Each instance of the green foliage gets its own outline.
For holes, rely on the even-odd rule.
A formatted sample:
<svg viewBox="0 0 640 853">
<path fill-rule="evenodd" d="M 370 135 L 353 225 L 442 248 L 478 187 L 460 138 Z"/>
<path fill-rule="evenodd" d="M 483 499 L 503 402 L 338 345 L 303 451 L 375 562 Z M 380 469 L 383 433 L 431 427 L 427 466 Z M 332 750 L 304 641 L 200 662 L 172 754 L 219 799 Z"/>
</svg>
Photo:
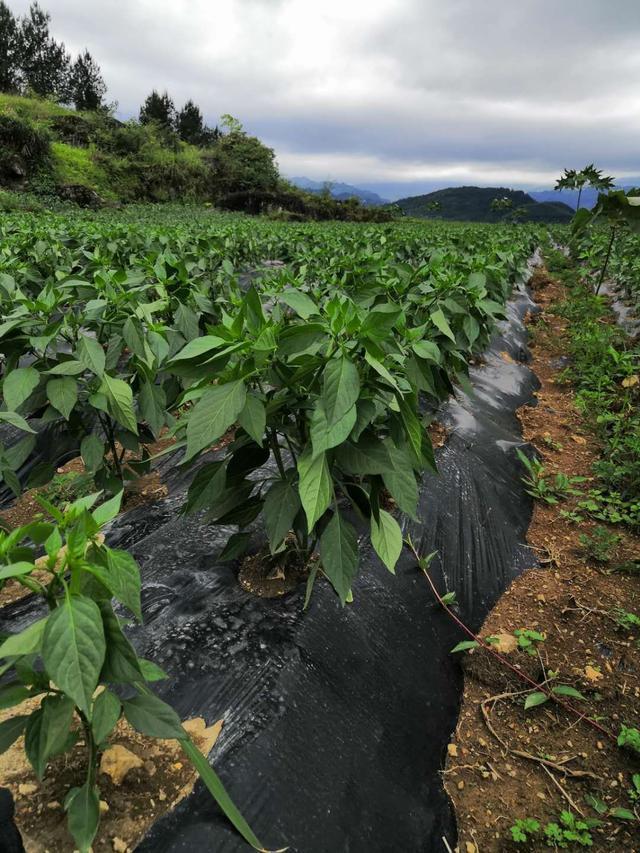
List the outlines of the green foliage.
<svg viewBox="0 0 640 853">
<path fill-rule="evenodd" d="M 9 533 L 0 530 L 0 589 L 12 578 L 40 597 L 49 612 L 18 633 L 7 636 L 0 646 L 1 671 L 10 679 L 3 687 L 2 707 L 17 707 L 25 698 L 40 697 L 40 705 L 28 715 L 14 716 L 0 725 L 0 750 L 5 751 L 20 735 L 24 735 L 26 755 L 40 780 L 50 760 L 74 747 L 80 732 L 87 749 L 86 779 L 82 787 L 70 789 L 65 799 L 68 829 L 80 851 L 89 851 L 100 820 L 98 777 L 99 755 L 106 739 L 122 714 L 135 729 L 151 737 L 176 738 L 190 755 L 193 749 L 175 711 L 151 692 L 146 682 L 155 677 L 154 668 L 140 659 L 127 639 L 111 602 L 115 597 L 137 620 L 141 620 L 139 567 L 127 552 L 107 548 L 98 537 L 99 529 L 119 511 L 121 494 L 93 510 L 99 495 L 95 493 L 76 500 L 62 511 L 42 501 L 54 521 L 36 520 Z M 257 848 L 261 846 L 226 794 L 224 788 L 206 762 L 196 763 L 217 801 L 246 840 Z M 121 699 L 111 690 L 113 686 L 128 687 L 127 699 Z M 45 558 L 36 558 L 44 548 Z"/>
<path fill-rule="evenodd" d="M 613 612 L 613 616 L 618 626 L 625 631 L 637 631 L 640 627 L 640 617 L 633 613 L 626 611 L 621 608 L 616 608 Z"/>
<path fill-rule="evenodd" d="M 513 632 L 517 640 L 519 649 L 523 650 L 531 656 L 536 656 L 538 644 L 545 641 L 547 635 L 531 629 L 517 629 Z"/>
<path fill-rule="evenodd" d="M 625 523 L 636 527 L 640 522 L 640 384 L 637 379 L 640 368 L 640 346 L 615 325 L 609 322 L 610 312 L 606 303 L 578 281 L 574 266 L 570 260 L 560 259 L 557 254 L 549 254 L 549 262 L 569 289 L 569 298 L 553 310 L 568 320 L 570 352 L 570 365 L 563 374 L 576 387 L 576 404 L 602 443 L 603 451 L 593 469 L 599 481 L 578 504 L 578 510 L 607 523 Z"/>
<path fill-rule="evenodd" d="M 432 218 L 452 220 L 486 222 L 499 222 L 505 220 L 505 214 L 514 219 L 516 214 L 519 221 L 568 223 L 572 216 L 572 209 L 563 203 L 538 203 L 526 192 L 499 187 L 452 187 L 427 194 L 398 200 L 395 204 L 407 215 L 422 218 Z"/>
<path fill-rule="evenodd" d="M 139 112 L 139 120 L 141 124 L 155 123 L 160 127 L 166 130 L 173 130 L 175 123 L 175 108 L 172 100 L 166 91 L 161 95 L 154 89 L 146 99 Z"/>
<path fill-rule="evenodd" d="M 621 540 L 621 536 L 613 533 L 601 526 L 597 526 L 591 535 L 587 534 L 580 534 L 579 541 L 581 546 L 588 557 L 599 563 L 607 563 L 611 560 L 612 553 Z"/>
<path fill-rule="evenodd" d="M 106 87 L 99 68 L 89 51 L 85 51 L 79 55 L 71 66 L 69 82 L 69 94 L 77 110 L 84 110 L 95 111 L 101 107 L 106 93 Z"/>
<path fill-rule="evenodd" d="M 633 752 L 637 755 L 640 755 L 640 731 L 634 727 L 629 727 L 622 725 L 617 741 L 618 745 Z"/>
<path fill-rule="evenodd" d="M 518 819 L 510 829 L 512 840 L 516 843 L 532 844 L 538 839 L 542 840 L 547 846 L 564 849 L 574 845 L 578 846 L 589 847 L 593 846 L 593 839 L 590 830 L 602 824 L 600 820 L 594 819 L 584 819 L 578 818 L 570 812 L 562 811 L 557 822 L 549 822 L 543 827 L 538 820 L 532 818 Z"/>
<path fill-rule="evenodd" d="M 573 487 L 585 481 L 585 477 L 569 477 L 563 473 L 557 473 L 553 479 L 545 477 L 545 468 L 542 462 L 537 458 L 530 459 L 521 451 L 517 448 L 517 455 L 527 471 L 527 476 L 523 477 L 523 481 L 527 487 L 526 492 L 536 499 L 541 500 L 550 505 L 554 505 L 572 495 L 577 495 L 581 493 Z"/>
</svg>

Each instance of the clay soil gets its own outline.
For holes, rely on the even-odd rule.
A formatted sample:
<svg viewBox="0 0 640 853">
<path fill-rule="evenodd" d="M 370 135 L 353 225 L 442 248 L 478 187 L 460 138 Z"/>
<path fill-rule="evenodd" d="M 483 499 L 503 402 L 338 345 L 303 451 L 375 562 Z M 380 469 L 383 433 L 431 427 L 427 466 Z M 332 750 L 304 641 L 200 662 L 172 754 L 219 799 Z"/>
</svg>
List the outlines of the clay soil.
<svg viewBox="0 0 640 853">
<path fill-rule="evenodd" d="M 152 823 L 172 808 L 191 791 L 196 780 L 196 773 L 175 741 L 156 740 L 140 735 L 121 720 L 109 739 L 111 746 L 117 745 L 118 751 L 109 767 L 111 775 L 101 771 L 98 776 L 101 802 L 101 820 L 98 834 L 92 846 L 94 853 L 110 851 L 125 853 L 134 849 Z M 74 850 L 74 844 L 66 829 L 66 816 L 61 801 L 69 788 L 83 784 L 86 776 L 86 749 L 81 739 L 70 752 L 51 761 L 40 783 L 26 759 L 22 736 L 0 758 L 0 783 L 11 790 L 16 804 L 15 822 L 21 833 L 26 853 L 57 853 Z M 222 727 L 222 720 L 208 728 L 200 718 L 184 723 L 196 744 L 205 755 L 209 753 Z M 28 700 L 19 707 L 19 713 L 27 713 L 37 708 L 38 700 Z M 15 709 L 0 713 L 0 721 L 16 713 Z M 129 765 L 131 769 L 119 779 Z"/>
<path fill-rule="evenodd" d="M 621 724 L 640 727 L 640 632 L 620 627 L 615 616 L 617 609 L 640 614 L 640 577 L 616 572 L 615 567 L 640 558 L 640 540 L 619 526 L 610 530 L 622 537 L 605 566 L 590 562 L 579 542 L 579 533 L 591 533 L 597 525 L 588 520 L 576 525 L 560 515 L 561 510 L 571 510 L 577 498 L 552 506 L 537 501 L 527 540 L 538 556 L 540 566 L 519 577 L 497 603 L 480 631 L 480 636 L 501 635 L 499 650 L 516 666 L 540 683 L 554 676 L 551 684 L 568 684 L 586 698 L 565 700 L 597 721 L 605 731 L 599 731 L 552 700 L 525 712 L 523 702 L 529 687 L 481 648 L 464 654 L 465 686 L 459 722 L 449 747 L 444 781 L 457 813 L 460 851 L 468 852 L 550 849 L 540 840 L 514 844 L 509 830 L 518 818 L 536 818 L 542 825 L 557 820 L 563 810 L 603 821 L 600 827 L 592 829 L 594 851 L 640 851 L 640 823 L 608 816 L 609 810 L 635 808 L 628 794 L 632 773 L 640 773 L 640 760 L 617 747 L 615 739 Z M 575 409 L 572 390 L 559 379 L 566 343 L 566 323 L 549 309 L 564 299 L 564 288 L 542 269 L 537 271 L 531 284 L 542 313 L 531 318 L 533 369 L 542 382 L 535 407 L 524 407 L 519 413 L 525 438 L 537 447 L 549 472 L 591 477 L 591 464 L 602 451 Z M 513 630 L 533 629 L 547 636 L 533 655 L 514 647 Z M 593 796 L 606 805 L 607 813 L 599 815 L 588 802 Z"/>
</svg>

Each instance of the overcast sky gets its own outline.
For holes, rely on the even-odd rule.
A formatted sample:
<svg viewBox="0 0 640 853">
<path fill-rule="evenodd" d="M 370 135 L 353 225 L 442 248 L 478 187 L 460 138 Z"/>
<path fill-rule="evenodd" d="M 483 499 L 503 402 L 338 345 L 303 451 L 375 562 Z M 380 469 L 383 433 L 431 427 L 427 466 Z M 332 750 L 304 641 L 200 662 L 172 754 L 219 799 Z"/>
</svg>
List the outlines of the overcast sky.
<svg viewBox="0 0 640 853">
<path fill-rule="evenodd" d="M 52 16 L 52 31 L 73 53 L 87 46 L 99 63 L 120 117 L 137 116 L 139 105 L 152 88 L 167 89 L 178 107 L 190 97 L 200 105 L 209 124 L 228 111 L 275 149 L 283 174 L 344 181 L 380 189 L 391 197 L 440 186 L 468 183 L 531 187 L 551 185 L 560 170 L 593 161 L 615 176 L 640 175 L 640 0 L 316 0 L 40 0 Z M 16 13 L 27 11 L 28 0 L 7 0 Z"/>
</svg>

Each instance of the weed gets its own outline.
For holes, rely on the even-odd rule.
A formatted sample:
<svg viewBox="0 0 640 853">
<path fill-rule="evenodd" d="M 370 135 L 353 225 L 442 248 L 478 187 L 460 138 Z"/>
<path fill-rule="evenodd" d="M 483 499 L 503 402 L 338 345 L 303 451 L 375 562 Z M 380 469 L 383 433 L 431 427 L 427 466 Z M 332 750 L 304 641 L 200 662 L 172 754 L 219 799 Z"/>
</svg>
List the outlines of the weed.
<svg viewBox="0 0 640 853">
<path fill-rule="evenodd" d="M 527 476 L 523 477 L 523 481 L 527 487 L 526 492 L 534 498 L 545 502 L 550 505 L 554 505 L 572 495 L 578 495 L 581 493 L 573 487 L 585 481 L 585 477 L 570 477 L 563 473 L 557 473 L 552 480 L 545 475 L 545 468 L 542 462 L 536 458 L 530 459 L 518 448 L 517 453 L 518 457 L 527 470 Z"/>
<path fill-rule="evenodd" d="M 587 557 L 597 562 L 603 563 L 607 563 L 611 560 L 612 553 L 622 539 L 620 535 L 612 533 L 602 526 L 597 526 L 592 535 L 586 534 L 581 534 L 579 538 L 579 542 Z"/>
<path fill-rule="evenodd" d="M 557 822 L 549 822 L 543 828 L 539 821 L 533 818 L 518 819 L 510 829 L 512 840 L 516 843 L 529 843 L 540 837 L 548 847 L 567 848 L 571 844 L 587 847 L 593 846 L 593 839 L 590 830 L 602 824 L 599 819 L 586 819 L 576 818 L 571 812 L 562 811 Z"/>
<path fill-rule="evenodd" d="M 525 651 L 531 656 L 535 656 L 537 653 L 537 645 L 546 639 L 546 635 L 531 629 L 517 629 L 513 632 L 518 642 L 518 648 Z"/>
<path fill-rule="evenodd" d="M 617 741 L 618 745 L 619 746 L 640 755 L 640 731 L 634 727 L 629 727 L 622 725 Z"/>
</svg>

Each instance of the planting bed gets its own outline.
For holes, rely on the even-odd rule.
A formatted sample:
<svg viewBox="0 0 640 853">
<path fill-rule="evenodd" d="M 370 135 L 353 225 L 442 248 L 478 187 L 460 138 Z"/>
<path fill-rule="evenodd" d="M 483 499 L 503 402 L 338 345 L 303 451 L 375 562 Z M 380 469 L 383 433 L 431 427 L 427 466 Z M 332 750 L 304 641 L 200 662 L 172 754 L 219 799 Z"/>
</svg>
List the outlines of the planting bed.
<svg viewBox="0 0 640 853">
<path fill-rule="evenodd" d="M 529 367 L 524 317 L 536 309 L 525 287 L 527 259 L 542 236 L 535 228 L 396 223 L 376 226 L 279 223 L 172 208 L 49 218 L 17 213 L 0 224 L 0 342 L 3 404 L 0 408 L 0 495 L 8 534 L 0 534 L 2 669 L 0 746 L 23 749 L 41 781 L 27 796 L 18 792 L 18 819 L 34 838 L 33 814 L 49 814 L 40 831 L 64 833 L 64 811 L 78 849 L 102 849 L 111 842 L 144 850 L 241 850 L 249 844 L 309 851 L 433 850 L 456 843 L 456 825 L 440 775 L 462 688 L 458 660 L 448 653 L 461 637 L 402 539 L 410 539 L 436 587 L 472 629 L 477 629 L 507 586 L 536 560 L 524 543 L 533 504 L 523 485 L 523 458 L 532 457 L 515 412 L 532 401 L 538 382 Z M 117 791 L 109 789 L 97 765 L 106 748 L 122 739 L 146 760 L 152 737 L 177 740 L 205 781 L 171 811 L 157 802 L 152 782 L 142 789 L 155 803 L 144 826 Z M 194 716 L 225 723 L 210 759 L 219 770 L 227 792 L 179 723 Z M 99 829 L 101 789 L 115 804 Z M 177 761 L 175 789 L 183 790 L 187 764 Z M 63 808 L 44 811 L 59 777 L 61 789 L 56 800 Z M 76 732 L 87 755 L 84 782 L 81 757 Z M 41 522 L 31 516 L 45 495 Z"/>
</svg>

